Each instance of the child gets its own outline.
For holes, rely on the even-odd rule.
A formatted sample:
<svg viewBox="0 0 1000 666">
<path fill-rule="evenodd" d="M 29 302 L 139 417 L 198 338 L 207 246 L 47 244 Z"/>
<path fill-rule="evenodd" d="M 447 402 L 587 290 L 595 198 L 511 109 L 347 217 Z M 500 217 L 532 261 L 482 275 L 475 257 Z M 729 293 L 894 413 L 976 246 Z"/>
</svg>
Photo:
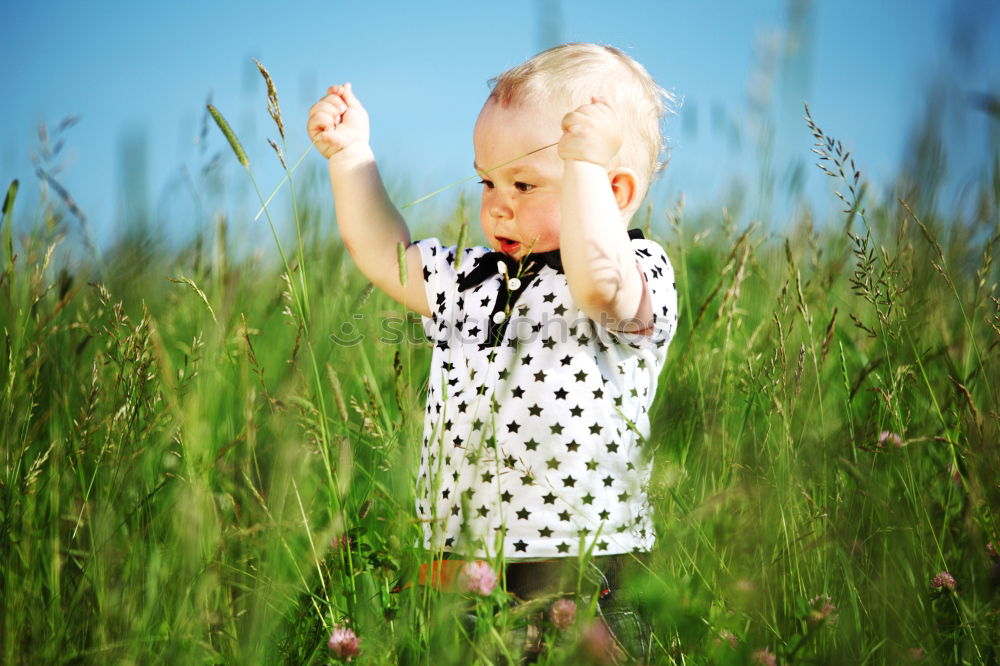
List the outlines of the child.
<svg viewBox="0 0 1000 666">
<path fill-rule="evenodd" d="M 494 559 L 500 562 L 563 561 L 650 551 L 654 537 L 646 491 L 651 463 L 640 447 L 649 430 L 648 411 L 676 320 L 676 296 L 671 266 L 661 247 L 626 230 L 657 169 L 661 146 L 660 122 L 670 98 L 639 64 L 617 49 L 590 44 L 565 44 L 542 53 L 496 78 L 474 129 L 475 167 L 482 180 L 481 225 L 490 247 L 444 247 L 435 239 L 412 242 L 402 218 L 385 193 L 369 143 L 368 116 L 349 83 L 332 87 L 311 110 L 307 130 L 328 163 L 340 231 L 346 247 L 364 274 L 392 298 L 423 316 L 425 330 L 434 343 L 416 504 L 428 548 L 445 556 Z M 529 580 L 516 591 L 530 597 L 545 587 L 536 572 L 512 577 L 508 567 L 508 583 Z M 397 245 L 404 244 L 406 280 L 401 282 Z"/>
</svg>

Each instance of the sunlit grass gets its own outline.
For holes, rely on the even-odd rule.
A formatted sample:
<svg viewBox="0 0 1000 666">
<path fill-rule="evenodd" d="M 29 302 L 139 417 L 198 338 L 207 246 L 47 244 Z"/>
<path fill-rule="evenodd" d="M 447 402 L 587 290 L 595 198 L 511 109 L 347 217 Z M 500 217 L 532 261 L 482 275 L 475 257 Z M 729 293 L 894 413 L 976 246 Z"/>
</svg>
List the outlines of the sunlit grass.
<svg viewBox="0 0 1000 666">
<path fill-rule="evenodd" d="M 505 663 L 519 654 L 527 612 L 498 591 L 488 596 L 448 595 L 409 583 L 430 555 L 420 550 L 412 500 L 429 351 L 416 322 L 366 284 L 338 243 L 331 221 L 315 221 L 330 201 L 304 199 L 295 202 L 296 241 L 291 252 L 278 243 L 270 257 L 233 256 L 226 237 L 238 223 L 209 220 L 199 241 L 180 251 L 122 243 L 103 257 L 102 280 L 87 260 L 68 260 L 61 206 L 43 203 L 35 229 L 9 246 L 0 280 L 2 472 L 0 476 L 0 642 L 4 663 L 326 663 L 335 657 L 326 644 L 335 627 L 348 627 L 360 637 L 359 663 Z M 655 663 L 745 663 L 765 649 L 782 663 L 901 663 L 921 654 L 928 663 L 991 663 L 1000 644 L 998 560 L 986 546 L 1000 542 L 998 468 L 1000 306 L 996 297 L 997 180 L 984 176 L 978 217 L 943 216 L 901 200 L 865 200 L 864 179 L 840 147 L 813 124 L 819 156 L 843 189 L 844 218 L 818 231 L 804 215 L 775 238 L 762 226 L 705 211 L 690 216 L 681 205 L 651 213 L 651 234 L 665 244 L 677 270 L 681 320 L 660 385 L 649 444 L 656 466 L 652 489 L 659 545 L 635 583 L 655 630 Z M 585 607 L 565 631 L 542 619 L 543 663 L 580 663 L 586 658 Z M 943 570 L 953 575 L 956 590 L 931 585 Z M 383 322 L 393 316 L 402 334 L 386 338 Z M 4 238 L 13 226 L 4 203 Z M 462 202 L 453 219 L 470 217 Z"/>
</svg>

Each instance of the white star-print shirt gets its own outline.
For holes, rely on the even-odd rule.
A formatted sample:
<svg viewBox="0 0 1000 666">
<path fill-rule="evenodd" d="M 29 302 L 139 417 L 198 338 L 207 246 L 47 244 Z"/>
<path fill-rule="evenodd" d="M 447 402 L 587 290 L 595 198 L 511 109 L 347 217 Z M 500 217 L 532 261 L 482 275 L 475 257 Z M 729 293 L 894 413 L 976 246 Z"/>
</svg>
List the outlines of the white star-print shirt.
<svg viewBox="0 0 1000 666">
<path fill-rule="evenodd" d="M 655 540 L 647 492 L 651 463 L 641 444 L 649 433 L 648 413 L 677 319 L 674 273 L 663 248 L 648 239 L 631 240 L 650 295 L 654 322 L 651 335 L 618 334 L 596 324 L 573 305 L 565 275 L 548 265 L 541 268 L 507 312 L 493 312 L 501 290 L 518 289 L 516 271 L 495 275 L 462 292 L 457 284 L 490 249 L 476 246 L 463 251 L 459 269 L 455 268 L 455 247 L 442 247 L 437 238 L 419 241 L 427 299 L 434 315 L 422 318 L 425 332 L 435 344 L 431 362 L 417 493 L 417 510 L 428 549 L 451 551 L 470 557 L 491 557 L 502 551 L 506 559 L 570 557 L 582 551 L 600 555 L 650 550 Z M 486 343 L 490 319 L 503 334 L 497 347 Z"/>
</svg>

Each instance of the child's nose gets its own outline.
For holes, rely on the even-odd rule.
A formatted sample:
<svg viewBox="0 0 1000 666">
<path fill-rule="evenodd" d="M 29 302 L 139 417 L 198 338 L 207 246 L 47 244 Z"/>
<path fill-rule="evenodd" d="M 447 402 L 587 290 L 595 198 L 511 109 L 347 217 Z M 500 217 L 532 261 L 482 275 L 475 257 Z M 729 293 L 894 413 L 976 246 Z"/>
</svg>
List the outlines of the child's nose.
<svg viewBox="0 0 1000 666">
<path fill-rule="evenodd" d="M 506 202 L 497 197 L 490 204 L 489 209 L 491 217 L 498 219 L 509 219 L 512 215 L 512 209 Z"/>
</svg>

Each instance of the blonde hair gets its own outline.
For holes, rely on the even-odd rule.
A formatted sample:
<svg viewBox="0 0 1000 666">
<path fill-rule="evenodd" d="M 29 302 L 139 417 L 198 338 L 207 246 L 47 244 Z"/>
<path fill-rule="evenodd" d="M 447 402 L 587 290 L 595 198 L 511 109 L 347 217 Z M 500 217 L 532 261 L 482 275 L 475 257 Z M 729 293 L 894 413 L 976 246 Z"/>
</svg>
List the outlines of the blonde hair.
<svg viewBox="0 0 1000 666">
<path fill-rule="evenodd" d="M 623 120 L 623 143 L 612 167 L 622 166 L 630 168 L 638 175 L 639 202 L 645 194 L 654 175 L 666 165 L 661 159 L 665 149 L 660 120 L 674 112 L 675 97 L 657 84 L 643 66 L 620 50 L 610 46 L 587 43 L 568 43 L 548 49 L 520 65 L 505 72 L 490 81 L 491 93 L 488 99 L 506 108 L 524 103 L 566 103 L 566 112 L 591 101 L 592 96 L 605 96 Z"/>
</svg>

